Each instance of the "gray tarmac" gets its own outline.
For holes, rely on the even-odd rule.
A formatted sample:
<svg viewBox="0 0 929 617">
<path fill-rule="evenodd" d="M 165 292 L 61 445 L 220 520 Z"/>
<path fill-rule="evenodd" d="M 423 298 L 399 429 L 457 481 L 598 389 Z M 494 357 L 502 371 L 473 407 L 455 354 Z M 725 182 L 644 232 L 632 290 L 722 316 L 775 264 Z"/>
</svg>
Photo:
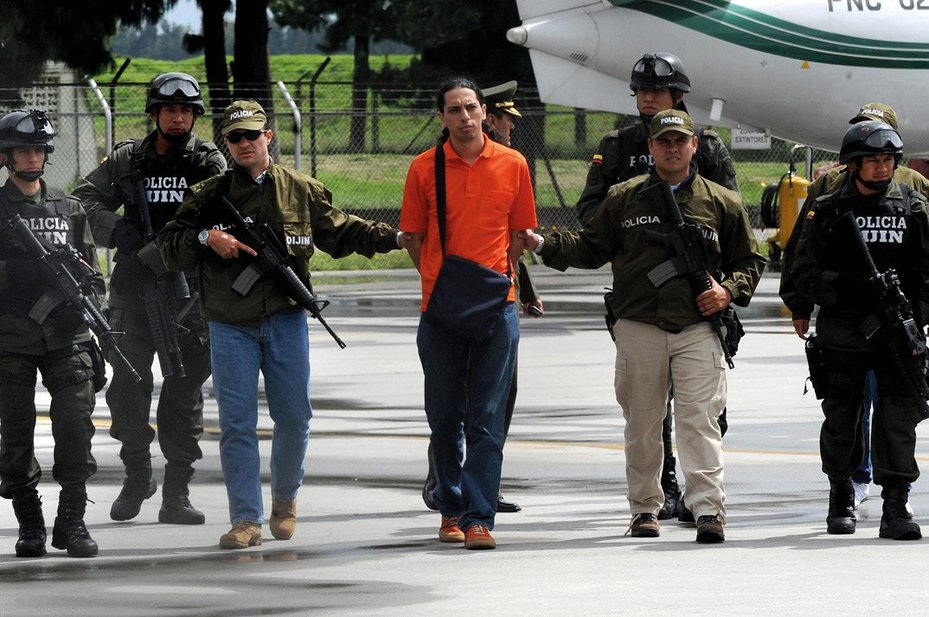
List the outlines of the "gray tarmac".
<svg viewBox="0 0 929 617">
<path fill-rule="evenodd" d="M 505 450 L 502 491 L 524 510 L 496 517 L 497 550 L 475 552 L 437 542 L 439 514 L 426 510 L 420 498 L 428 431 L 422 410 L 422 376 L 415 345 L 420 285 L 415 272 L 357 272 L 317 277 L 317 292 L 333 301 L 323 315 L 349 346 L 341 351 L 318 324 L 310 320 L 314 417 L 304 485 L 298 497 L 298 528 L 292 541 L 274 541 L 266 527 L 264 545 L 240 551 L 220 551 L 217 539 L 230 525 L 218 454 L 217 410 L 208 382 L 204 455 L 191 488 L 192 502 L 206 513 L 206 525 L 189 527 L 157 524 L 160 494 L 146 502 L 135 521 L 116 523 L 107 516 L 122 480 L 117 443 L 108 436 L 109 412 L 99 396 L 93 449 L 100 468 L 89 484 L 88 527 L 101 548 L 96 559 L 73 559 L 52 548 L 46 558 L 18 559 L 13 554 L 17 527 L 9 501 L 0 506 L 0 617 L 39 615 L 97 616 L 460 615 L 805 615 L 817 613 L 867 615 L 895 611 L 908 615 L 929 615 L 929 590 L 924 577 L 929 541 L 899 542 L 878 539 L 879 489 L 860 508 L 857 534 L 831 537 L 824 532 L 828 486 L 819 466 L 818 435 L 821 413 L 812 393 L 803 395 L 806 372 L 803 349 L 777 299 L 777 274 L 766 274 L 751 307 L 740 312 L 747 333 L 729 376 L 729 432 L 726 437 L 727 541 L 721 545 L 696 545 L 694 527 L 668 521 L 656 540 L 624 536 L 630 519 L 624 474 L 623 421 L 612 391 L 614 347 L 602 325 L 602 289 L 610 283 L 609 271 L 557 273 L 538 266 L 533 269 L 547 309 L 544 319 L 522 319 L 517 410 Z M 44 392 L 36 440 L 45 476 L 40 486 L 50 527 L 59 493 L 51 478 L 52 445 Z M 929 496 L 918 481 L 910 497 L 918 523 L 929 523 Z M 929 456 L 923 425 L 917 452 L 921 465 Z M 160 480 L 164 461 L 159 452 L 154 459 Z M 271 428 L 265 407 L 259 428 Z M 260 442 L 267 463 L 269 440 Z"/>
</svg>

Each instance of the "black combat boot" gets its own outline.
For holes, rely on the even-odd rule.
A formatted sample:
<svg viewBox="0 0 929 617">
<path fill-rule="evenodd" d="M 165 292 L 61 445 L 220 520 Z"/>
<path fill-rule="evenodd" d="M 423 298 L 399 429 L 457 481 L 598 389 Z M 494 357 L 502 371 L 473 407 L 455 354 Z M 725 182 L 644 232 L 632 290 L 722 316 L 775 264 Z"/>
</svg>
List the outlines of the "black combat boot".
<svg viewBox="0 0 929 617">
<path fill-rule="evenodd" d="M 854 511 L 854 491 L 851 478 L 834 480 L 830 478 L 830 487 L 829 508 L 826 520 L 827 524 L 827 534 L 855 534 L 857 520 Z"/>
<path fill-rule="evenodd" d="M 169 464 L 165 468 L 165 474 L 163 488 L 163 502 L 158 515 L 159 522 L 164 523 L 188 525 L 195 525 L 204 524 L 205 520 L 204 514 L 192 506 L 189 500 L 188 485 L 195 471 L 189 466 L 176 466 Z"/>
<path fill-rule="evenodd" d="M 664 502 L 656 517 L 660 520 L 666 520 L 679 516 L 681 505 L 681 491 L 676 476 L 676 460 L 673 455 L 665 458 L 663 465 L 661 477 L 661 485 L 665 498 Z"/>
<path fill-rule="evenodd" d="M 895 483 L 884 485 L 881 495 L 883 500 L 882 515 L 879 532 L 879 538 L 891 538 L 895 540 L 916 540 L 922 537 L 919 525 L 914 522 L 911 515 L 907 510 L 908 492 L 906 483 Z"/>
<path fill-rule="evenodd" d="M 13 507 L 19 526 L 19 536 L 15 546 L 16 557 L 40 557 L 46 554 L 46 532 L 45 523 L 42 511 L 41 499 L 33 486 L 16 491 L 13 495 Z"/>
<path fill-rule="evenodd" d="M 68 555 L 72 557 L 89 557 L 96 556 L 98 552 L 98 545 L 91 537 L 84 523 L 84 517 L 87 498 L 85 486 L 81 484 L 61 488 L 57 517 L 54 524 L 51 544 L 55 548 L 67 551 Z"/>
<path fill-rule="evenodd" d="M 110 515 L 111 519 L 117 521 L 131 520 L 139 514 L 142 502 L 154 495 L 157 489 L 156 483 L 152 476 L 151 458 L 147 454 L 143 457 L 130 459 L 123 459 L 125 466 L 126 476 L 121 491 L 111 506 Z"/>
</svg>

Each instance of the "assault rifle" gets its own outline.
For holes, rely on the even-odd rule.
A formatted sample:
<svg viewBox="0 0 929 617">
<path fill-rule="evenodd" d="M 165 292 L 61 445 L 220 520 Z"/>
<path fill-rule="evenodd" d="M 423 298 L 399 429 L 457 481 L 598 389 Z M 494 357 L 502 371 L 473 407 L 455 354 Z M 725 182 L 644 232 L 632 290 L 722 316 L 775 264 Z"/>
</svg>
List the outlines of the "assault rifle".
<svg viewBox="0 0 929 617">
<path fill-rule="evenodd" d="M 666 234 L 647 232 L 650 239 L 664 245 L 669 253 L 669 259 L 651 270 L 647 275 L 652 284 L 657 288 L 670 279 L 678 275 L 685 275 L 688 279 L 695 297 L 712 288 L 708 272 L 710 261 L 703 235 L 697 225 L 685 222 L 668 183 L 661 181 L 644 188 L 641 193 L 653 190 L 660 191 L 662 206 L 662 221 L 671 223 L 672 229 Z M 710 325 L 719 340 L 728 366 L 734 368 L 731 351 L 728 343 L 721 314 L 718 312 L 709 318 Z"/>
<path fill-rule="evenodd" d="M 94 270 L 70 244 L 47 248 L 17 213 L 6 226 L 11 231 L 12 239 L 22 246 L 28 258 L 38 262 L 48 269 L 56 287 L 46 291 L 29 312 L 29 317 L 38 323 L 43 323 L 53 310 L 66 310 L 76 312 L 97 338 L 104 342 L 121 363 L 127 368 L 130 375 L 137 384 L 142 379 L 116 345 L 116 338 L 121 334 L 111 330 L 92 289 L 92 277 Z"/>
<path fill-rule="evenodd" d="M 157 354 L 162 375 L 168 377 L 176 374 L 180 377 L 186 376 L 177 336 L 179 331 L 187 331 L 180 323 L 184 316 L 179 314 L 176 307 L 176 300 L 187 300 L 183 314 L 191 309 L 195 300 L 191 298 L 191 293 L 183 272 L 169 272 L 164 269 L 162 260 L 153 244 L 156 234 L 154 230 L 141 176 L 135 171 L 120 178 L 117 182 L 126 199 L 126 203 L 134 208 L 140 215 L 143 225 L 143 237 L 146 244 L 139 251 L 137 255 L 147 265 L 154 263 L 163 266 L 154 272 L 155 278 L 144 283 L 142 287 L 142 296 L 153 344 Z"/>
<path fill-rule="evenodd" d="M 305 285 L 289 265 L 286 249 L 271 229 L 265 224 L 258 225 L 247 222 L 227 197 L 221 196 L 219 200 L 245 239 L 245 243 L 257 252 L 257 256 L 239 276 L 232 286 L 234 290 L 244 296 L 249 292 L 256 282 L 266 274 L 276 274 L 284 283 L 289 295 L 311 314 L 327 331 L 339 346 L 344 349 L 346 345 L 326 322 L 320 311 L 328 305 L 328 301 L 317 301 L 309 284 Z"/>
<path fill-rule="evenodd" d="M 884 332 L 899 375 L 903 378 L 923 419 L 929 418 L 929 385 L 926 380 L 929 375 L 929 354 L 924 336 L 915 320 L 911 305 L 902 290 L 899 278 L 895 270 L 891 268 L 881 273 L 875 263 L 852 212 L 848 211 L 838 218 L 832 229 L 840 237 L 850 238 L 868 270 L 869 280 L 878 295 L 878 309 L 861 324 L 860 331 L 870 341 L 880 332 Z"/>
</svg>

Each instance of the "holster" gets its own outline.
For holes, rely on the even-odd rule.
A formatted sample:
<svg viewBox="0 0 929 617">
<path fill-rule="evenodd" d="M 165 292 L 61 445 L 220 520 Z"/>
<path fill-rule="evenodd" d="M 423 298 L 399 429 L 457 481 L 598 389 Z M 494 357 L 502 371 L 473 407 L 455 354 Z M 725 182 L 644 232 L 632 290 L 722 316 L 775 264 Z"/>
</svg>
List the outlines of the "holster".
<svg viewBox="0 0 929 617">
<path fill-rule="evenodd" d="M 606 293 L 604 294 L 605 314 L 604 318 L 607 330 L 610 335 L 612 340 L 615 342 L 615 335 L 613 331 L 615 325 L 617 321 L 617 319 L 612 307 L 613 291 L 611 288 L 606 288 Z"/>
<path fill-rule="evenodd" d="M 808 380 L 812 386 L 817 400 L 821 400 L 825 398 L 828 387 L 828 377 L 823 350 L 817 341 L 815 335 L 808 338 L 805 344 L 805 352 L 809 369 L 809 376 Z M 804 395 L 809 390 L 804 386 Z"/>
<path fill-rule="evenodd" d="M 719 313 L 721 324 L 724 329 L 724 338 L 726 346 L 730 356 L 733 357 L 737 354 L 741 338 L 746 334 L 736 311 L 730 304 Z"/>
</svg>

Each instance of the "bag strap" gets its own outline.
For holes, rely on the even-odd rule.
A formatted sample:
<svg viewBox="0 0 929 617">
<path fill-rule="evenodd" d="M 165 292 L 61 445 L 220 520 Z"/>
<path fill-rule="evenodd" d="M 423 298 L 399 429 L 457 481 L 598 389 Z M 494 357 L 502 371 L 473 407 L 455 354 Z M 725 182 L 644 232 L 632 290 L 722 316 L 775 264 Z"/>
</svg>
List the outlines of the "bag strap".
<svg viewBox="0 0 929 617">
<path fill-rule="evenodd" d="M 443 135 L 436 147 L 435 158 L 435 185 L 436 203 L 440 240 L 443 258 L 445 254 L 446 237 L 446 193 L 445 170 L 445 160 L 444 147 L 445 139 Z"/>
<path fill-rule="evenodd" d="M 447 139 L 447 134 L 443 132 L 436 147 L 435 158 L 435 184 L 436 204 L 440 241 L 443 259 L 446 251 L 446 184 L 444 143 Z M 512 278 L 512 268 L 508 254 L 507 257 L 507 277 Z"/>
</svg>

